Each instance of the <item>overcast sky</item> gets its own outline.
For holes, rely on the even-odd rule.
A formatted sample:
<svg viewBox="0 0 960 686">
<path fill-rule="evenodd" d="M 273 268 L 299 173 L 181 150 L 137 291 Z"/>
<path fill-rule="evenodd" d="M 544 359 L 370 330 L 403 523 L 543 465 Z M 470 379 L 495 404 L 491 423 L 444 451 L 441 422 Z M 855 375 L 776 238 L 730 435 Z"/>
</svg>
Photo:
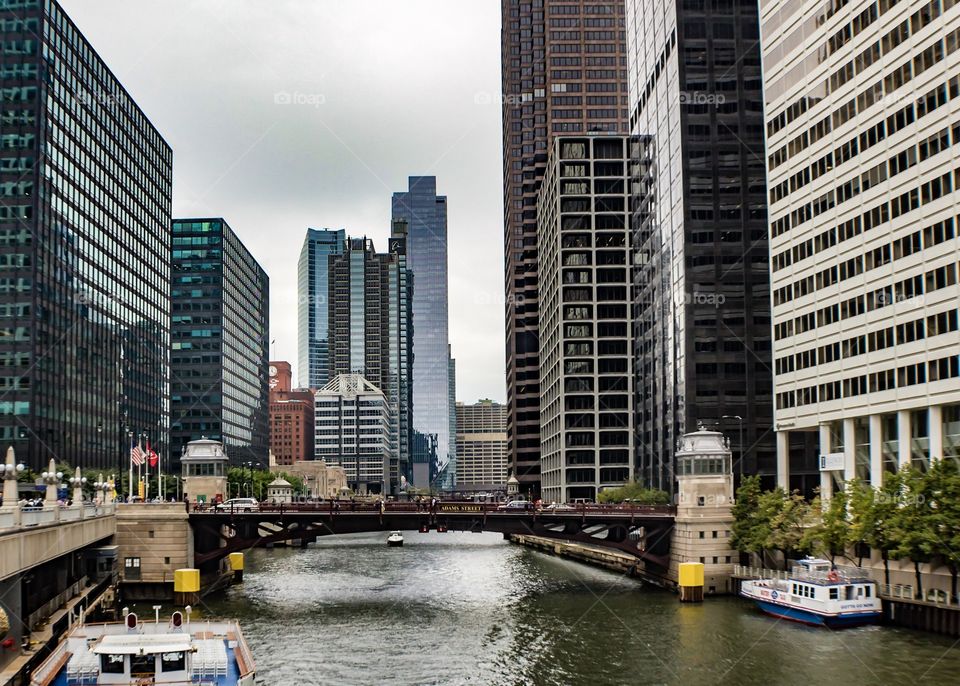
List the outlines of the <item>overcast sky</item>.
<svg viewBox="0 0 960 686">
<path fill-rule="evenodd" d="M 223 216 L 270 275 L 272 357 L 296 363 L 297 260 L 306 228 L 345 228 L 350 235 L 372 237 L 378 250 L 386 250 L 392 192 L 406 189 L 409 175 L 436 175 L 439 193 L 448 196 L 450 336 L 457 367 L 457 399 L 471 402 L 481 397 L 504 400 L 503 278 L 500 108 L 495 102 L 500 89 L 499 52 L 500 7 L 496 0 L 257 0 L 60 0 L 65 9 L 174 149 L 173 217 Z"/>
</svg>

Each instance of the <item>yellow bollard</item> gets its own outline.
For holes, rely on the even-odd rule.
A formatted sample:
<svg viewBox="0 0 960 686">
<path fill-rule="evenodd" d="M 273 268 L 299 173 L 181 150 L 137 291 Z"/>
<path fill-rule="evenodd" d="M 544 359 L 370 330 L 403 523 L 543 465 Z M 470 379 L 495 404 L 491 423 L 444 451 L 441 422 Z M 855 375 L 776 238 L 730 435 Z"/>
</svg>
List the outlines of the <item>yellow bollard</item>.
<svg viewBox="0 0 960 686">
<path fill-rule="evenodd" d="M 230 567 L 233 572 L 235 582 L 242 582 L 243 578 L 244 562 L 244 554 L 240 552 L 229 553 L 229 559 Z"/>
<path fill-rule="evenodd" d="M 703 598 L 704 576 L 704 564 L 697 562 L 679 563 L 679 580 L 680 602 L 702 602 Z"/>
<path fill-rule="evenodd" d="M 192 605 L 198 603 L 200 599 L 200 573 L 198 569 L 185 568 L 174 571 L 174 603 L 177 605 Z"/>
</svg>

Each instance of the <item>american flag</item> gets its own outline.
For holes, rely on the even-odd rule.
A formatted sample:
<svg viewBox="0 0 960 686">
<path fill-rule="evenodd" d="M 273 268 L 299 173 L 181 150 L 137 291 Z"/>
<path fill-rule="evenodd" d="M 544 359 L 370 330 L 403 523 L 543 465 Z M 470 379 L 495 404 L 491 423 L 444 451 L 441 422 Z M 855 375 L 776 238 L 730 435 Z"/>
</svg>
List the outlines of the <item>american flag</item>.
<svg viewBox="0 0 960 686">
<path fill-rule="evenodd" d="M 134 445 L 131 449 L 130 455 L 132 463 L 138 466 L 143 465 L 145 461 L 145 454 L 139 445 Z"/>
</svg>

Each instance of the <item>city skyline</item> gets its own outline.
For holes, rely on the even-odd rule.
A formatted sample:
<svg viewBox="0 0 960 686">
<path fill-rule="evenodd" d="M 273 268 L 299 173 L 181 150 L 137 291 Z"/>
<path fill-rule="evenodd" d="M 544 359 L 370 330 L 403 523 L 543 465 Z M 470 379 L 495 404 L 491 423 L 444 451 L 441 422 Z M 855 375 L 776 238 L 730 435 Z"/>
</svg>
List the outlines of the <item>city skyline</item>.
<svg viewBox="0 0 960 686">
<path fill-rule="evenodd" d="M 362 9 L 328 1 L 304 8 L 296 3 L 274 3 L 268 10 L 253 5 L 226 13 L 212 5 L 192 7 L 189 22 L 182 22 L 164 3 L 147 1 L 135 7 L 111 0 L 95 5 L 66 0 L 63 6 L 174 149 L 173 216 L 210 216 L 229 211 L 231 225 L 271 277 L 271 356 L 297 363 L 297 307 L 296 258 L 307 227 L 345 229 L 348 235 L 365 235 L 384 247 L 391 230 L 391 193 L 406 187 L 409 175 L 437 175 L 439 193 L 450 197 L 450 339 L 459 370 L 458 397 L 504 399 L 501 176 L 500 163 L 499 7 L 494 4 L 455 8 L 441 2 L 423 2 L 401 8 L 381 1 Z M 382 45 L 402 25 L 407 39 Z M 171 38 L 192 46 L 189 52 L 171 48 Z M 362 22 L 369 25 L 365 32 L 339 30 Z M 203 71 L 188 67 L 203 62 Z"/>
</svg>

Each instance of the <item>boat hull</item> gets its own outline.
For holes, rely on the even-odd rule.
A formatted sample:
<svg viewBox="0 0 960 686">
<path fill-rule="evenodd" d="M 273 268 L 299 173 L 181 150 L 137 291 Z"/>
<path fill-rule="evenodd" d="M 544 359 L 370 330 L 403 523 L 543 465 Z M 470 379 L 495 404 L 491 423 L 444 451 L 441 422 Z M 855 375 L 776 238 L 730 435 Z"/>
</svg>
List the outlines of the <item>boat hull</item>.
<svg viewBox="0 0 960 686">
<path fill-rule="evenodd" d="M 772 616 L 813 626 L 823 626 L 829 628 L 845 628 L 875 623 L 880 620 L 882 613 L 873 611 L 865 612 L 848 613 L 837 615 L 824 615 L 799 608 L 782 605 L 772 602 L 753 599 L 759 608 L 764 612 Z"/>
<path fill-rule="evenodd" d="M 400 540 L 388 540 L 387 543 L 389 547 L 402 547 L 403 545 L 403 541 L 402 539 Z"/>
</svg>

